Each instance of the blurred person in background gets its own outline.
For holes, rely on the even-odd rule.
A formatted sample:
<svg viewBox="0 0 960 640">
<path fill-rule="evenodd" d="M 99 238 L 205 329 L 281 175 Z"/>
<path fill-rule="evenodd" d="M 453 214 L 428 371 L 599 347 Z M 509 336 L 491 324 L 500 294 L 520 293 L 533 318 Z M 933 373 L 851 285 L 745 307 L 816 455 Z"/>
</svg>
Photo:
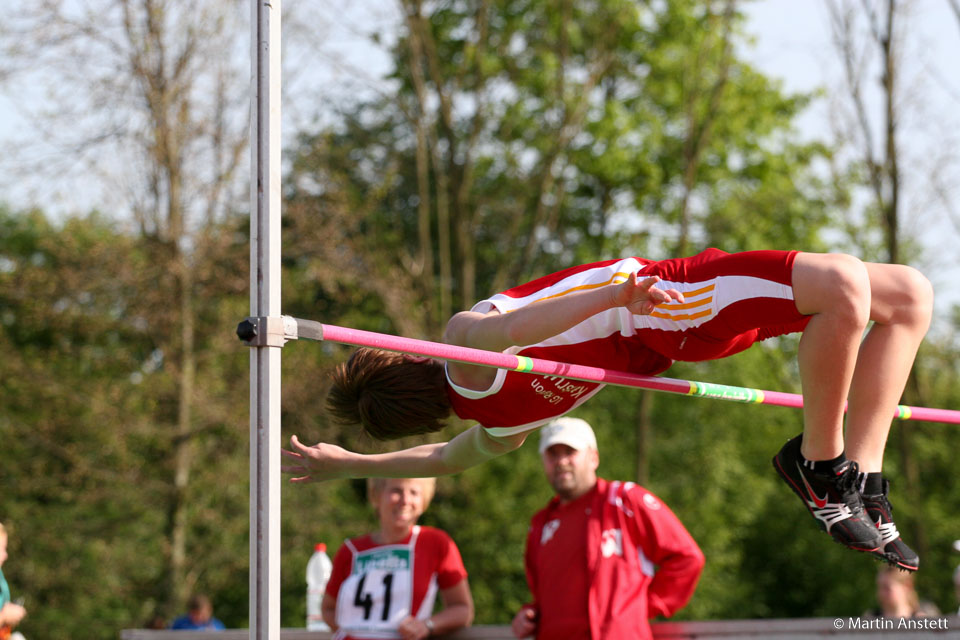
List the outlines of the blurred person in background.
<svg viewBox="0 0 960 640">
<path fill-rule="evenodd" d="M 22 605 L 11 600 L 10 589 L 2 571 L 2 567 L 8 557 L 7 551 L 8 535 L 4 526 L 0 522 L 0 640 L 23 638 L 23 636 L 14 630 L 20 623 L 26 615 L 26 610 Z"/>
<path fill-rule="evenodd" d="M 511 624 L 516 638 L 535 637 L 539 640 L 646 640 L 653 637 L 648 620 L 658 616 L 671 617 L 691 599 L 704 565 L 704 557 L 698 545 L 672 511 L 652 493 L 634 483 L 610 482 L 597 476 L 599 457 L 595 435 L 589 424 L 578 418 L 560 417 L 542 429 L 539 448 L 546 477 L 556 493 L 547 506 L 533 517 L 526 544 L 525 567 L 533 602 L 521 608 Z"/>
<path fill-rule="evenodd" d="M 956 599 L 959 605 L 960 603 L 960 565 L 958 565 L 953 574 L 953 582 L 955 590 Z M 960 540 L 955 540 L 953 543 L 953 547 L 954 551 L 960 552 Z M 956 615 L 960 615 L 960 610 L 959 608 Z"/>
<path fill-rule="evenodd" d="M 920 600 L 915 588 L 914 577 L 912 573 L 902 571 L 892 566 L 883 566 L 878 572 L 876 580 L 876 596 L 878 606 L 865 613 L 864 617 L 896 619 L 924 617 L 935 617 L 941 615 L 939 609 L 931 602 Z"/>
<path fill-rule="evenodd" d="M 213 616 L 213 607 L 209 598 L 202 594 L 195 594 L 188 602 L 188 610 L 186 614 L 175 619 L 169 627 L 173 630 L 196 630 L 215 631 L 224 630 L 225 626 L 220 620 Z"/>
<path fill-rule="evenodd" d="M 146 620 L 144 627 L 145 629 L 160 630 L 167 629 L 167 625 L 166 621 L 161 615 L 155 615 Z"/>
<path fill-rule="evenodd" d="M 372 533 L 346 540 L 337 552 L 322 604 L 322 615 L 339 640 L 361 640 L 399 637 L 405 640 L 417 640 L 447 633 L 469 626 L 474 618 L 474 607 L 465 569 L 459 550 L 449 535 L 439 529 L 417 525 L 417 520 L 428 507 L 434 495 L 436 478 L 410 478 L 400 479 L 372 478 L 367 481 L 368 497 L 378 517 L 379 527 Z M 438 593 L 444 606 L 434 614 L 435 599 Z"/>
<path fill-rule="evenodd" d="M 957 602 L 960 603 L 960 566 L 958 566 L 953 574 L 953 580 Z M 957 615 L 960 615 L 960 609 L 958 609 Z"/>
</svg>

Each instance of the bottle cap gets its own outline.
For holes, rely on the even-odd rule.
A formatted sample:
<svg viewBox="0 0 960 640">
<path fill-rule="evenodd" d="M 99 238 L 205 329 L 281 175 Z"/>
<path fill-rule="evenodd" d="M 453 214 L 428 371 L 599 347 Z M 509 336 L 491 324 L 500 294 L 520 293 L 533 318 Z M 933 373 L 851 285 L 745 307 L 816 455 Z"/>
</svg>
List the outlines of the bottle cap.
<svg viewBox="0 0 960 640">
<path fill-rule="evenodd" d="M 327 548 L 325 543 L 317 543 L 315 546 L 314 551 L 317 552 L 326 552 L 326 548 Z"/>
</svg>

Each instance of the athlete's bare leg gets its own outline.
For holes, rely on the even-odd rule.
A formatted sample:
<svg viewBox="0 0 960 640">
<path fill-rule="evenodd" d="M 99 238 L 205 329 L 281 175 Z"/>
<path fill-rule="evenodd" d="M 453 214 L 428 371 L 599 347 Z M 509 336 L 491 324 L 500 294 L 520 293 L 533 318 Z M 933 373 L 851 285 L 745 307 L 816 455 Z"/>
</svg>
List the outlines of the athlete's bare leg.
<svg viewBox="0 0 960 640">
<path fill-rule="evenodd" d="M 801 452 L 807 460 L 826 460 L 835 458 L 844 451 L 843 428 L 844 408 L 854 375 L 860 343 L 870 315 L 871 299 L 869 271 L 864 263 L 849 255 L 800 253 L 796 257 L 792 274 L 792 281 L 795 303 L 800 313 L 813 314 L 800 339 L 799 364 L 804 402 L 804 430 Z"/>
<path fill-rule="evenodd" d="M 804 434 L 787 442 L 773 460 L 775 469 L 801 499 L 826 532 L 846 547 L 872 554 L 904 570 L 916 571 L 920 559 L 901 539 L 892 518 L 886 480 L 877 475 L 867 475 L 856 492 L 857 470 L 869 473 L 880 471 L 889 428 L 918 348 L 930 322 L 933 295 L 928 281 L 912 268 L 896 265 L 866 264 L 850 256 L 800 253 L 796 256 L 792 276 L 794 298 L 798 311 L 811 316 L 801 338 L 799 360 L 804 399 Z M 832 460 L 845 452 L 847 460 L 820 466 L 802 462 Z M 862 334 L 869 320 L 875 323 L 865 339 Z M 843 410 L 849 397 L 846 437 Z"/>
<path fill-rule="evenodd" d="M 846 457 L 858 462 L 861 472 L 877 472 L 881 470 L 884 449 L 893 416 L 901 397 L 918 349 L 929 327 L 932 313 L 933 291 L 929 281 L 912 267 L 900 265 L 866 263 L 871 289 L 870 319 L 874 323 L 861 345 L 850 387 L 846 434 Z"/>
</svg>

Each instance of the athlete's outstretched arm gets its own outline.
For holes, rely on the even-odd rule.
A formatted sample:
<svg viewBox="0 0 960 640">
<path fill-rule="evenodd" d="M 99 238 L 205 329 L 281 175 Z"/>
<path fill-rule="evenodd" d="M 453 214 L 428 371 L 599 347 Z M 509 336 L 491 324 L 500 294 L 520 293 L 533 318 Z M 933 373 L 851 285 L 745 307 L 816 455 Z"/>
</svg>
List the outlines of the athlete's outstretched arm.
<svg viewBox="0 0 960 640">
<path fill-rule="evenodd" d="M 334 445 L 322 443 L 312 446 L 302 445 L 296 436 L 292 436 L 289 450 L 280 451 L 284 457 L 283 472 L 292 475 L 291 482 L 297 483 L 314 482 L 342 478 L 387 477 L 431 477 L 457 473 L 515 449 L 522 445 L 527 433 L 506 437 L 493 437 L 479 425 L 475 425 L 447 442 L 428 444 L 393 452 L 378 454 L 358 454 Z"/>
<path fill-rule="evenodd" d="M 447 324 L 444 341 L 451 344 L 495 351 L 501 351 L 511 346 L 535 344 L 566 331 L 594 315 L 618 307 L 624 307 L 633 314 L 649 315 L 657 305 L 676 300 L 682 302 L 684 297 L 675 289 L 662 290 L 655 286 L 661 279 L 657 276 L 640 279 L 635 271 L 622 283 L 577 292 L 562 296 L 541 300 L 506 314 L 495 311 L 484 313 L 466 311 L 454 315 Z"/>
</svg>

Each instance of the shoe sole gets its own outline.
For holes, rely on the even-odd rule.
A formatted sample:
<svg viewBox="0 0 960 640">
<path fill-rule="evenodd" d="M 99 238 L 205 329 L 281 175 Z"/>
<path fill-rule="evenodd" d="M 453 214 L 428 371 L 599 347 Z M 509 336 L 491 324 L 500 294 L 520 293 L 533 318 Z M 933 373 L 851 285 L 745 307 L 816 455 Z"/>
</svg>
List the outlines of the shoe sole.
<svg viewBox="0 0 960 640">
<path fill-rule="evenodd" d="M 896 556 L 892 554 L 886 553 L 878 550 L 872 553 L 876 558 L 885 562 L 889 565 L 908 572 L 916 572 L 919 567 L 918 563 L 913 565 L 905 563 Z"/>
<path fill-rule="evenodd" d="M 827 531 L 825 524 L 818 518 L 814 514 L 812 508 L 808 505 L 806 497 L 800 489 L 781 466 L 779 459 L 779 455 L 773 457 L 773 464 L 776 471 L 787 483 L 790 488 L 799 498 L 808 511 L 814 518 L 822 532 L 830 536 L 833 541 L 851 550 L 878 555 L 879 546 L 872 547 L 862 547 L 850 545 L 838 540 Z M 880 554 L 885 559 L 885 554 Z"/>
</svg>

